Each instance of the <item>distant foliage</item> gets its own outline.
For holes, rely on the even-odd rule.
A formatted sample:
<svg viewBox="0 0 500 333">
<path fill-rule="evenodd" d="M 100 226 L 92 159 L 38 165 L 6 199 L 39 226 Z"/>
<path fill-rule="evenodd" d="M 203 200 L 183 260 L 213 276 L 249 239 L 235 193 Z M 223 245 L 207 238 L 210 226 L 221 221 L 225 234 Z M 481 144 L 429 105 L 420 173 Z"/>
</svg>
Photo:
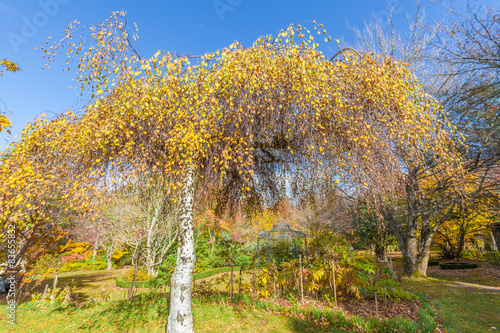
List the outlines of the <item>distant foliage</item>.
<svg viewBox="0 0 500 333">
<path fill-rule="evenodd" d="M 498 251 L 488 251 L 486 252 L 485 253 L 485 257 L 487 260 L 487 262 L 493 265 L 500 265 L 500 252 Z"/>
<path fill-rule="evenodd" d="M 86 271 L 97 270 L 103 270 L 107 268 L 107 262 L 99 260 L 94 261 L 93 263 L 91 259 L 81 262 L 68 262 L 64 264 L 60 267 L 60 272 Z"/>
<path fill-rule="evenodd" d="M 146 270 L 138 269 L 137 274 L 136 281 L 148 281 L 154 278 L 153 277 L 153 276 L 148 275 Z M 134 272 L 134 268 L 131 268 L 124 278 L 125 281 L 131 281 L 133 280 Z"/>
</svg>

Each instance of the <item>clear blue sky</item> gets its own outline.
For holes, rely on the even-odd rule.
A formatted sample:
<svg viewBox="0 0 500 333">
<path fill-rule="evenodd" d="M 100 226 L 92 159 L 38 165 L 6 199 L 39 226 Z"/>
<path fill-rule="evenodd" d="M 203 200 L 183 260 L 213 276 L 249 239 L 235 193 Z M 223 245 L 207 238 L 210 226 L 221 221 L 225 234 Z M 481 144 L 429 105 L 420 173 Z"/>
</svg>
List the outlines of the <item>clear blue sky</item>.
<svg viewBox="0 0 500 333">
<path fill-rule="evenodd" d="M 27 123 L 42 113 L 59 114 L 74 106 L 77 99 L 78 90 L 69 88 L 74 72 L 62 72 L 60 67 L 51 65 L 50 69 L 41 70 L 45 63 L 40 49 L 35 50 L 34 46 L 39 46 L 50 36 L 61 34 L 71 20 L 75 19 L 85 24 L 97 24 L 109 17 L 111 11 L 126 10 L 129 21 L 135 21 L 139 28 L 138 50 L 144 56 L 149 57 L 159 49 L 181 53 L 200 54 L 224 47 L 237 40 L 244 45 L 250 45 L 260 35 L 273 34 L 293 23 L 315 20 L 322 23 L 332 37 L 352 41 L 352 36 L 346 24 L 360 27 L 372 14 L 384 17 L 386 0 L 311 0 L 307 1 L 279 0 L 275 1 L 269 0 L 146 0 L 142 1 L 122 0 L 0 0 L 0 57 L 17 62 L 23 70 L 17 73 L 6 73 L 0 80 L 0 98 L 11 112 L 9 116 L 13 124 L 12 135 L 0 133 L 0 149 L 2 150 Z M 413 0 L 389 0 L 396 10 L 395 19 L 396 27 L 402 29 L 407 26 L 406 13 L 414 10 L 415 5 Z M 441 6 L 427 0 L 424 4 L 428 13 L 438 18 L 444 12 Z M 64 61 L 62 56 L 59 61 Z"/>
</svg>

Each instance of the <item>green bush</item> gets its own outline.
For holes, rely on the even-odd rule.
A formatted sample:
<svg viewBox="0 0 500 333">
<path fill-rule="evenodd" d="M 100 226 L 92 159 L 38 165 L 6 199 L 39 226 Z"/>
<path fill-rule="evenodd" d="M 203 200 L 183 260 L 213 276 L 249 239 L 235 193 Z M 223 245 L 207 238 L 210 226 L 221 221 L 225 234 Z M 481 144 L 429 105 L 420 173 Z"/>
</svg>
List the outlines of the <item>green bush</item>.
<svg viewBox="0 0 500 333">
<path fill-rule="evenodd" d="M 197 280 L 201 279 L 218 274 L 228 272 L 232 269 L 229 267 L 223 267 L 219 268 L 205 271 L 203 272 L 197 273 L 193 275 L 193 279 Z M 239 267 L 233 267 L 233 271 L 237 271 L 241 268 Z"/>
<path fill-rule="evenodd" d="M 135 287 L 140 288 L 152 288 L 162 286 L 170 286 L 170 277 L 167 279 L 158 278 L 145 281 L 136 281 Z M 228 272 L 232 269 L 229 267 L 224 267 L 193 274 L 193 280 L 197 280 L 201 279 L 218 274 Z M 115 281 L 117 287 L 126 288 L 130 288 L 131 281 L 127 281 L 123 278 L 117 278 Z M 234 267 L 233 270 L 236 271 L 240 269 L 240 267 Z"/>
<path fill-rule="evenodd" d="M 467 263 L 441 263 L 439 265 L 441 269 L 470 269 L 477 268 L 478 266 L 477 264 Z"/>
<path fill-rule="evenodd" d="M 86 260 L 88 261 L 78 262 L 68 262 L 63 264 L 60 268 L 60 272 L 86 271 L 95 270 L 102 270 L 106 269 L 108 265 L 107 262 L 103 261 L 95 261 L 93 264 L 91 260 Z"/>
<path fill-rule="evenodd" d="M 169 285 L 169 281 L 158 279 L 151 279 L 153 280 L 143 281 L 136 281 L 135 283 L 135 287 L 138 288 L 152 288 L 156 287 Z M 122 279 L 124 278 L 117 278 L 115 281 L 116 286 L 122 288 L 130 288 L 131 284 L 131 281 L 126 281 Z"/>
<path fill-rule="evenodd" d="M 437 266 L 439 265 L 439 261 L 437 260 L 429 260 L 428 263 L 429 268 L 431 266 Z"/>
<path fill-rule="evenodd" d="M 500 265 L 500 252 L 498 251 L 487 251 L 484 256 L 486 257 L 488 263 L 492 264 L 493 265 Z"/>
<path fill-rule="evenodd" d="M 233 252 L 234 252 L 234 266 L 248 266 L 251 264 L 253 256 L 256 251 L 254 244 L 246 244 L 235 242 L 231 239 L 227 233 L 222 232 L 220 237 L 216 237 L 213 245 L 210 241 L 210 237 L 204 233 L 199 233 L 196 238 L 196 256 L 197 260 L 196 265 L 195 272 L 208 270 L 208 269 L 224 267 L 230 265 Z"/>
<path fill-rule="evenodd" d="M 154 278 L 153 277 L 153 276 L 148 275 L 147 272 L 147 271 L 140 269 L 137 270 L 136 282 L 143 281 L 148 281 Z M 134 272 L 134 268 L 132 267 L 126 275 L 125 274 L 124 281 L 132 282 L 131 281 L 133 280 Z"/>
<path fill-rule="evenodd" d="M 461 254 L 460 257 L 464 259 L 470 259 L 474 260 L 475 259 L 482 259 L 483 257 L 483 255 L 479 250 L 475 249 L 464 249 Z"/>
</svg>

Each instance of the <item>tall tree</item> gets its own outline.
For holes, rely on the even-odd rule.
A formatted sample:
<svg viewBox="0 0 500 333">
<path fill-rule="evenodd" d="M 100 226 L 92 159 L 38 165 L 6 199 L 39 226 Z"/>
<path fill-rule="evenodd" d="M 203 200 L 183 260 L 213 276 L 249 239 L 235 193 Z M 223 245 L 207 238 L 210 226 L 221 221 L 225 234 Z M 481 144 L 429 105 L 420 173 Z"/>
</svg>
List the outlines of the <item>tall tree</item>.
<svg viewBox="0 0 500 333">
<path fill-rule="evenodd" d="M 394 29 L 390 15 L 389 24 L 384 26 L 380 21 L 372 20 L 367 23 L 364 30 L 353 29 L 359 41 L 358 48 L 367 52 L 382 52 L 409 63 L 429 92 L 442 103 L 444 107 L 441 117 L 448 117 L 458 130 L 454 132 L 453 139 L 459 147 L 459 152 L 464 158 L 465 174 L 454 176 L 441 172 L 442 165 L 430 155 L 426 165 L 407 167 L 406 176 L 401 178 L 389 200 L 380 198 L 380 212 L 386 219 L 386 223 L 398 238 L 399 244 L 405 260 L 405 272 L 410 275 L 416 272 L 426 275 L 429 246 L 436 231 L 464 202 L 475 201 L 498 187 L 495 164 L 498 160 L 497 146 L 498 126 L 497 98 L 498 74 L 498 19 L 497 10 L 486 7 L 458 6 L 447 15 L 445 23 L 427 25 L 424 9 L 418 0 L 415 15 L 409 15 L 409 27 L 404 38 Z M 475 191 L 467 191 L 467 180 L 471 177 L 478 179 Z M 428 170 L 431 166 L 436 169 L 429 174 Z M 457 189 L 457 180 L 463 183 Z"/>
<path fill-rule="evenodd" d="M 439 65 L 437 73 L 443 82 L 438 93 L 439 98 L 445 108 L 453 115 L 456 122 L 469 145 L 469 155 L 480 162 L 491 164 L 496 163 L 500 157 L 500 114 L 499 110 L 500 82 L 500 45 L 498 41 L 500 33 L 500 9 L 481 5 L 474 5 L 468 2 L 464 5 L 450 8 L 449 23 L 442 26 L 433 44 L 439 51 L 435 53 L 434 61 Z"/>
<path fill-rule="evenodd" d="M 148 59 L 140 58 L 132 45 L 124 13 L 114 13 L 112 17 L 90 31 L 90 47 L 80 42 L 76 23 L 70 26 L 63 42 L 78 61 L 82 89 L 91 88 L 94 100 L 71 125 L 71 135 L 53 139 L 71 156 L 72 179 L 80 189 L 68 191 L 84 202 L 88 195 L 108 184 L 115 184 L 144 174 L 170 177 L 165 186 L 176 194 L 178 203 L 177 263 L 172 277 L 170 312 L 166 332 L 192 332 L 191 279 L 195 263 L 193 231 L 193 212 L 195 187 L 211 184 L 219 203 L 219 213 L 240 206 L 249 209 L 264 201 L 276 201 L 289 183 L 293 197 L 305 197 L 312 191 L 335 192 L 340 181 L 351 186 L 368 186 L 374 175 L 392 177 L 392 170 L 400 170 L 397 150 L 404 150 L 412 163 L 419 163 L 428 150 L 448 162 L 451 171 L 458 161 L 449 146 L 450 140 L 436 117 L 438 107 L 422 90 L 415 78 L 405 66 L 388 58 L 358 54 L 347 50 L 330 60 L 317 50 L 311 33 L 302 26 L 291 26 L 276 37 L 264 36 L 246 49 L 236 42 L 229 47 L 197 58 L 158 53 Z M 322 27 L 313 23 L 315 30 Z M 51 60 L 54 54 L 47 51 Z"/>
</svg>

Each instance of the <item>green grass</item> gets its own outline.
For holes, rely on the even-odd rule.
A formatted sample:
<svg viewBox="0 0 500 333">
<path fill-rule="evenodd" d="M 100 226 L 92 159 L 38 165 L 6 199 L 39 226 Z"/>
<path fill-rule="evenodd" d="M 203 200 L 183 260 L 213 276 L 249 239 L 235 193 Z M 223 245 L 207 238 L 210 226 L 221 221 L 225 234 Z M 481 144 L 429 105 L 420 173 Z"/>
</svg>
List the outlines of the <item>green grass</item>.
<svg viewBox="0 0 500 333">
<path fill-rule="evenodd" d="M 195 281 L 209 277 L 219 274 L 228 272 L 232 271 L 230 267 L 220 267 L 222 268 L 217 268 L 193 274 L 193 280 Z M 162 286 L 169 286 L 169 281 L 161 279 L 157 280 L 153 280 L 143 281 L 135 281 L 135 288 L 152 288 Z M 131 281 L 125 281 L 122 277 L 118 277 L 115 281 L 116 287 L 126 288 L 130 288 L 131 284 Z M 233 267 L 234 274 L 237 274 L 240 268 L 238 267 Z"/>
<path fill-rule="evenodd" d="M 438 267 L 430 267 L 428 270 L 428 276 L 449 281 L 463 282 L 487 286 L 500 287 L 500 267 L 491 266 L 484 263 L 481 263 L 477 269 L 459 270 L 443 270 Z"/>
<path fill-rule="evenodd" d="M 427 268 L 428 278 L 408 279 L 403 279 L 403 285 L 406 289 L 423 294 L 427 298 L 439 317 L 443 322 L 444 329 L 448 332 L 467 333 L 491 332 L 500 330 L 500 291 L 490 287 L 500 287 L 500 273 L 498 268 L 479 261 L 479 267 L 475 269 L 453 270 L 443 270 L 436 266 Z M 394 268 L 402 275 L 402 261 L 400 253 L 393 253 Z M 439 253 L 435 250 L 431 255 L 436 258 Z M 461 282 L 475 284 L 476 286 L 459 284 Z M 490 328 L 496 326 L 496 330 Z"/>
<path fill-rule="evenodd" d="M 68 285 L 71 288 L 76 287 L 75 291 L 78 302 L 88 301 L 92 296 L 94 294 L 100 291 L 104 288 L 111 296 L 113 300 L 123 299 L 123 291 L 115 286 L 115 279 L 123 276 L 130 270 L 126 269 L 116 269 L 112 270 L 87 271 L 77 272 L 68 272 L 59 274 L 57 288 L 63 288 Z M 43 293 L 44 289 L 47 284 L 52 288 L 53 282 L 53 275 L 49 275 L 43 282 L 33 289 L 32 293 Z M 138 290 L 139 294 L 142 290 Z"/>
<path fill-rule="evenodd" d="M 15 332 L 70 332 L 74 331 L 89 332 L 163 332 L 168 310 L 167 304 L 159 302 L 136 302 L 132 304 L 122 301 L 118 301 L 81 308 L 36 308 L 24 305 L 18 309 L 18 319 Z M 217 304 L 201 304 L 194 302 L 193 309 L 196 332 L 315 332 L 326 332 L 324 326 L 319 324 L 315 325 L 304 319 L 288 317 L 264 312 L 256 310 Z M 3 321 L 0 325 L 0 332 L 8 332 L 8 324 Z"/>
<path fill-rule="evenodd" d="M 106 291 L 112 294 L 112 301 L 102 304 L 98 303 L 77 307 L 38 306 L 34 303 L 21 304 L 17 311 L 17 324 L 13 332 L 94 332 L 98 331 L 115 332 L 163 332 L 168 312 L 168 301 L 165 295 L 159 294 L 153 297 L 149 289 L 138 289 L 133 303 L 124 302 L 124 290 L 114 286 L 115 279 L 126 274 L 127 270 L 112 270 L 110 271 L 78 272 L 64 273 L 59 276 L 60 286 L 73 285 L 77 286 L 78 303 L 91 300 L 93 295 L 106 286 Z M 421 321 L 413 322 L 399 318 L 383 321 L 355 316 L 348 317 L 331 309 L 321 310 L 306 308 L 285 308 L 269 303 L 248 299 L 236 307 L 213 300 L 193 300 L 193 310 L 196 332 L 332 332 L 361 330 L 365 331 L 386 332 L 397 331 L 402 332 L 431 331 L 434 325 L 432 310 L 424 300 L 420 313 Z M 445 271 L 434 268 L 429 270 L 430 278 L 404 279 L 402 284 L 405 288 L 422 294 L 428 299 L 447 332 L 488 332 L 493 327 L 500 328 L 500 290 L 483 286 L 460 285 L 447 280 L 458 280 L 464 282 L 482 281 L 487 277 L 488 286 L 497 286 L 500 282 L 491 267 L 482 267 L 473 270 Z M 10 325 L 4 320 L 0 320 L 0 332 L 9 332 Z M 227 287 L 227 281 L 219 281 L 222 300 Z M 52 284 L 51 276 L 35 289 L 40 292 L 47 283 Z M 244 272 L 246 281 L 250 278 L 252 272 Z M 235 270 L 235 279 L 239 276 L 239 272 Z M 0 318 L 5 318 L 2 312 Z"/>
<path fill-rule="evenodd" d="M 92 295 L 101 290 L 103 284 L 111 285 L 116 277 L 125 274 L 126 270 L 114 271 L 76 272 L 59 274 L 60 286 L 73 283 L 76 287 L 79 294 L 78 307 L 73 305 L 63 306 L 35 303 L 23 303 L 17 309 L 17 323 L 13 332 L 146 332 L 163 332 L 168 312 L 167 294 L 157 292 L 165 289 L 141 289 L 130 304 L 122 299 L 124 290 L 116 287 L 110 289 L 116 296 L 106 303 L 88 303 L 82 307 L 82 300 L 92 300 Z M 427 332 L 432 330 L 426 328 L 434 325 L 430 308 L 421 310 L 422 320 L 416 323 L 400 318 L 381 321 L 357 316 L 346 316 L 341 312 L 329 309 L 322 310 L 311 308 L 286 308 L 261 301 L 256 301 L 244 296 L 238 305 L 227 304 L 227 295 L 204 300 L 198 299 L 193 300 L 193 312 L 196 332 L 351 332 L 363 327 L 365 331 L 384 332 L 393 331 L 415 332 L 419 330 Z M 9 332 L 10 324 L 3 320 L 0 324 L 0 332 Z M 51 276 L 36 289 L 42 289 L 46 283 L 51 284 Z"/>
<path fill-rule="evenodd" d="M 210 300 L 193 300 L 193 312 L 196 332 L 352 332 L 360 330 L 378 332 L 430 332 L 433 327 L 431 308 L 421 310 L 422 319 L 418 322 L 413 322 L 400 318 L 380 321 L 373 318 L 365 318 L 357 316 L 347 317 L 341 312 L 329 309 L 322 310 L 311 308 L 282 308 L 274 304 L 247 299 L 236 305 L 221 303 L 219 298 L 214 302 Z M 37 306 L 37 303 L 24 303 L 17 310 L 17 321 L 15 332 L 118 332 L 163 332 L 168 312 L 168 301 L 165 294 L 149 294 L 142 297 L 136 297 L 133 302 L 114 301 L 101 304 L 97 303 L 82 307 Z M 4 321 L 0 325 L 0 332 L 9 332 L 10 325 Z"/>
<path fill-rule="evenodd" d="M 443 280 L 434 278 L 420 278 L 416 279 L 404 279 L 403 285 L 408 289 L 422 293 L 428 299 L 430 303 L 435 309 L 438 315 L 443 321 L 444 328 L 449 332 L 473 333 L 482 332 L 490 332 L 492 327 L 500 328 L 500 290 L 496 291 L 479 287 L 473 287 L 463 286 Z"/>
</svg>

